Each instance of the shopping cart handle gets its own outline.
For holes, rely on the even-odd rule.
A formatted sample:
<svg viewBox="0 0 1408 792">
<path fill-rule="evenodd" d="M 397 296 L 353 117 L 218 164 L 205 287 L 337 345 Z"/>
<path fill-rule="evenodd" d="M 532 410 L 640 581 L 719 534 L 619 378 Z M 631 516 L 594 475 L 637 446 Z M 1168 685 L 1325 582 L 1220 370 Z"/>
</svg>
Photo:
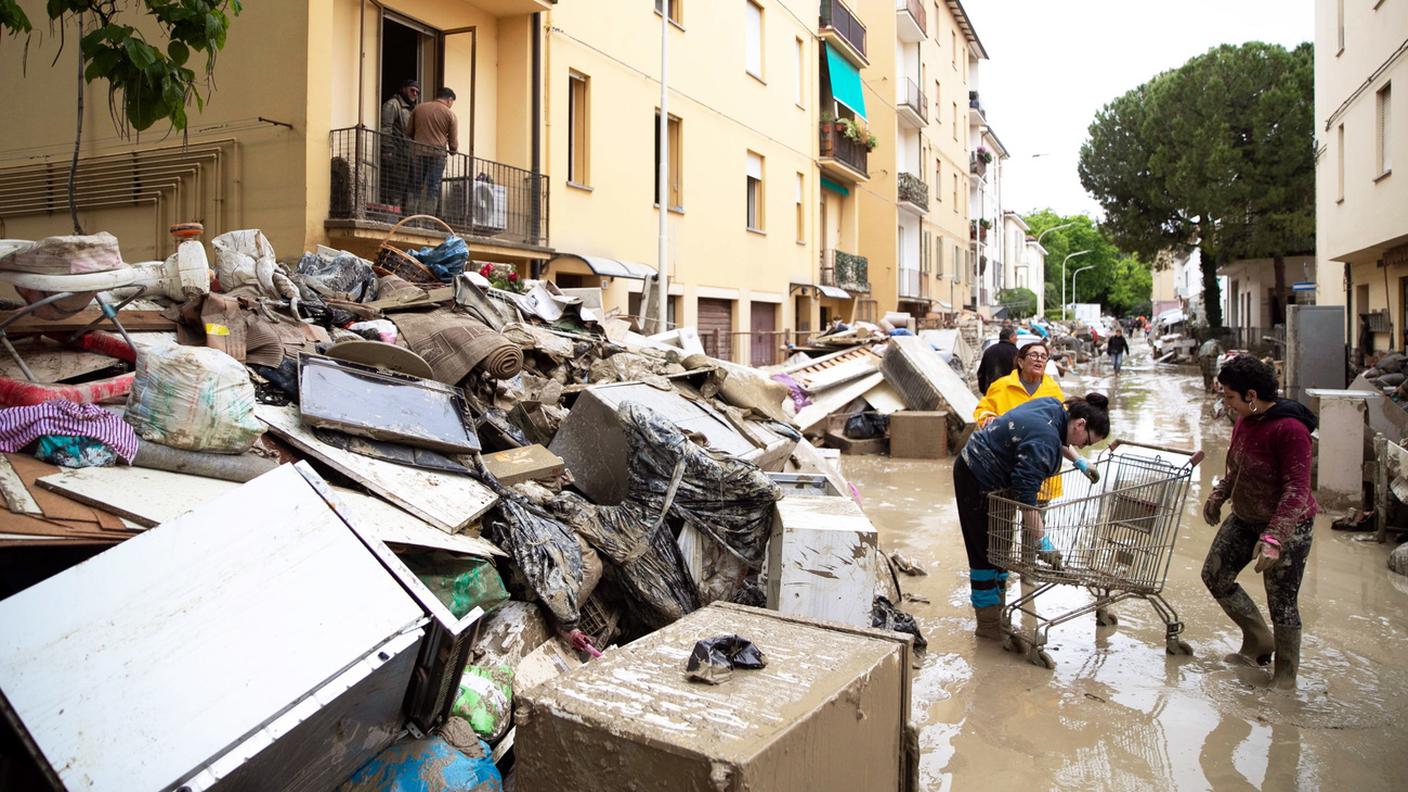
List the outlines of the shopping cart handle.
<svg viewBox="0 0 1408 792">
<path fill-rule="evenodd" d="M 1205 458 L 1204 452 L 1200 450 L 1196 451 L 1129 440 L 1128 444 L 1140 448 L 1182 455 L 1190 457 L 1189 465 L 1195 467 Z M 1113 451 L 1126 442 L 1117 438 L 1109 444 L 1106 450 Z"/>
</svg>

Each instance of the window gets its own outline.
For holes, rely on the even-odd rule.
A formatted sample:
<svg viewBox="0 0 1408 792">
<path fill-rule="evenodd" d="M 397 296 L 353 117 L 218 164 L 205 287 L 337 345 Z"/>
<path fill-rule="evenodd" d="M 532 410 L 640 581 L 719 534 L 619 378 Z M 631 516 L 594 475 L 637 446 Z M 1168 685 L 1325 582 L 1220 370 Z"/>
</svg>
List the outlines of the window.
<svg viewBox="0 0 1408 792">
<path fill-rule="evenodd" d="M 668 18 L 672 23 L 682 26 L 682 16 L 681 16 L 683 0 L 655 0 L 655 9 L 656 13 L 662 13 L 664 7 L 668 4 Z"/>
<path fill-rule="evenodd" d="M 941 82 L 938 80 L 934 80 L 934 106 L 933 110 L 934 114 L 933 121 L 936 124 L 940 123 L 941 111 Z"/>
<path fill-rule="evenodd" d="M 763 78 L 763 9 L 753 0 L 744 0 L 745 6 L 745 54 L 746 62 L 745 67 L 748 72 L 759 79 Z"/>
<path fill-rule="evenodd" d="M 959 245 L 955 244 L 953 247 L 953 255 L 952 259 L 953 265 L 953 281 L 960 284 L 963 280 L 963 248 Z"/>
<path fill-rule="evenodd" d="M 586 186 L 590 184 L 589 160 L 589 78 L 585 75 L 575 72 L 569 72 L 569 91 L 568 126 L 569 130 L 568 151 L 568 183 Z"/>
<path fill-rule="evenodd" d="M 796 241 L 800 244 L 805 242 L 804 181 L 804 175 L 796 172 L 795 200 L 796 226 Z"/>
<path fill-rule="evenodd" d="M 799 36 L 795 39 L 796 59 L 796 87 L 795 102 L 800 107 L 805 107 L 806 83 L 807 70 L 805 54 L 805 43 Z"/>
<path fill-rule="evenodd" d="M 958 199 L 959 187 L 959 178 L 957 173 L 952 174 L 952 199 L 953 209 L 956 213 L 959 209 Z"/>
<path fill-rule="evenodd" d="M 1344 0 L 1337 0 L 1337 6 L 1336 10 L 1337 16 L 1337 55 L 1343 52 L 1345 48 L 1345 23 Z"/>
<path fill-rule="evenodd" d="M 681 119 L 671 114 L 668 123 L 668 164 L 667 177 L 669 193 L 669 209 L 678 210 L 683 208 L 682 193 L 682 175 L 681 171 L 682 151 Z M 654 114 L 653 121 L 655 141 L 654 158 L 655 169 L 651 175 L 653 187 L 654 202 L 658 206 L 660 202 L 658 172 L 660 160 L 659 120 L 660 114 L 658 108 Z"/>
<path fill-rule="evenodd" d="M 747 155 L 746 164 L 746 221 L 748 229 L 756 231 L 764 231 L 764 159 L 759 155 L 750 151 Z"/>
<path fill-rule="evenodd" d="M 940 236 L 935 238 L 935 260 L 936 274 L 940 277 L 944 276 L 943 248 L 943 238 Z"/>
<path fill-rule="evenodd" d="M 942 203 L 942 159 L 935 159 L 934 182 L 934 191 L 937 203 Z"/>
<path fill-rule="evenodd" d="M 958 64 L 958 48 L 956 31 L 951 31 L 951 44 L 952 66 L 956 71 Z"/>
<path fill-rule="evenodd" d="M 1391 84 L 1387 84 L 1376 93 L 1376 149 L 1378 172 L 1378 176 L 1386 175 L 1391 172 L 1392 167 L 1391 156 Z"/>
<path fill-rule="evenodd" d="M 958 140 L 958 122 L 959 118 L 958 113 L 958 104 L 956 101 L 952 103 L 952 136 L 954 140 Z"/>
<path fill-rule="evenodd" d="M 1343 123 L 1337 126 L 1336 137 L 1336 156 L 1337 182 L 1336 201 L 1343 202 L 1345 195 L 1344 189 L 1345 179 L 1345 131 Z"/>
</svg>

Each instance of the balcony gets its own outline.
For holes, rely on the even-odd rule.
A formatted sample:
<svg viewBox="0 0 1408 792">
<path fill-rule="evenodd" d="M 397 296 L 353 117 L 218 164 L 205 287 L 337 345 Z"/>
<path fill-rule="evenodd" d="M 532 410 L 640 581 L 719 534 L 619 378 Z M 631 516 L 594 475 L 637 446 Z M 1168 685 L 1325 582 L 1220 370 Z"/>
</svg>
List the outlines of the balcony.
<svg viewBox="0 0 1408 792">
<path fill-rule="evenodd" d="M 521 246 L 540 248 L 548 246 L 548 181 L 545 176 L 509 165 L 462 154 L 447 154 L 439 180 L 417 173 L 418 155 L 435 153 L 418 145 L 361 126 L 331 131 L 332 190 L 327 227 L 384 230 L 409 215 L 434 214 L 467 240 L 513 248 Z M 436 224 L 424 228 L 442 231 Z"/>
<path fill-rule="evenodd" d="M 929 273 L 916 269 L 912 269 L 901 266 L 899 273 L 898 294 L 900 299 L 928 300 L 930 291 L 930 280 Z"/>
<path fill-rule="evenodd" d="M 897 26 L 897 36 L 901 41 L 913 43 L 925 40 L 927 27 L 924 3 L 920 0 L 896 0 Z"/>
<path fill-rule="evenodd" d="M 824 249 L 821 254 L 821 285 L 843 288 L 854 293 L 867 293 L 871 290 L 868 278 L 868 258 L 838 250 Z"/>
<path fill-rule="evenodd" d="M 901 124 L 917 129 L 921 129 L 927 126 L 928 121 L 927 117 L 928 103 L 925 95 L 918 84 L 907 78 L 900 78 L 899 83 L 899 94 L 897 98 L 897 115 Z"/>
<path fill-rule="evenodd" d="M 857 15 L 840 0 L 820 0 L 820 21 L 819 36 L 825 42 L 834 47 L 856 66 L 862 68 L 868 65 L 866 45 L 866 27 L 860 21 Z"/>
<path fill-rule="evenodd" d="M 820 156 L 819 165 L 831 175 L 852 183 L 869 180 L 867 167 L 869 151 L 863 143 L 849 139 L 841 132 L 838 124 L 833 121 L 825 121 L 820 124 Z"/>
<path fill-rule="evenodd" d="M 903 172 L 898 174 L 897 185 L 897 190 L 900 207 L 911 209 L 922 215 L 927 214 L 930 207 L 928 185 L 919 177 L 911 173 Z"/>
</svg>

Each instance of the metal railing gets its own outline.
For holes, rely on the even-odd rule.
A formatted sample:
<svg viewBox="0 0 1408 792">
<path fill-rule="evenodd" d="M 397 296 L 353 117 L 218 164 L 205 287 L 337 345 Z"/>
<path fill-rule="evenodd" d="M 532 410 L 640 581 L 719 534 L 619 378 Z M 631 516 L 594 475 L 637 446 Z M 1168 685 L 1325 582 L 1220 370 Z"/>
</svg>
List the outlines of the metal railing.
<svg viewBox="0 0 1408 792">
<path fill-rule="evenodd" d="M 928 106 L 926 97 L 919 85 L 909 78 L 903 78 L 901 85 L 901 94 L 899 98 L 900 105 L 906 107 L 916 114 L 925 124 L 928 120 L 927 111 Z"/>
<path fill-rule="evenodd" d="M 329 215 L 331 219 L 352 219 L 392 224 L 411 214 L 430 214 L 440 218 L 462 235 L 540 246 L 548 246 L 548 181 L 546 176 L 506 164 L 437 149 L 363 127 L 350 127 L 331 131 L 332 188 Z"/>
<path fill-rule="evenodd" d="M 866 28 L 855 14 L 840 0 L 820 0 L 820 25 L 834 30 L 858 52 L 862 57 L 866 57 Z"/>
<path fill-rule="evenodd" d="M 900 298 L 911 298 L 928 299 L 928 279 L 927 274 L 917 269 L 906 268 L 902 266 L 899 270 L 899 279 L 898 288 Z"/>
<path fill-rule="evenodd" d="M 852 140 L 840 132 L 835 121 L 823 121 L 820 125 L 821 156 L 834 158 L 868 177 L 868 149 L 862 142 Z"/>
<path fill-rule="evenodd" d="M 896 0 L 896 7 L 897 11 L 906 11 L 914 20 L 921 31 L 927 31 L 926 13 L 924 3 L 919 0 Z"/>
<path fill-rule="evenodd" d="M 907 202 L 927 212 L 929 208 L 929 192 L 928 185 L 919 177 L 909 172 L 900 172 L 897 179 L 897 191 L 899 200 Z"/>
<path fill-rule="evenodd" d="M 868 258 L 838 250 L 824 249 L 821 253 L 821 285 L 834 286 L 856 292 L 870 292 L 870 286 L 868 278 Z"/>
</svg>

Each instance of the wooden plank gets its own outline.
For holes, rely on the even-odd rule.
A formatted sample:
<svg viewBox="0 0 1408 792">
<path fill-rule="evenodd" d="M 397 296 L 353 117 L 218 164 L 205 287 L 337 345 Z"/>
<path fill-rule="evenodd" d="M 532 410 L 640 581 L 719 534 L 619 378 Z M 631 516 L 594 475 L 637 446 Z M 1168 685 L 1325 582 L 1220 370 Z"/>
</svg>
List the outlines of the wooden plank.
<svg viewBox="0 0 1408 792">
<path fill-rule="evenodd" d="M 7 454 L 5 456 L 47 519 L 66 520 L 92 523 L 97 529 L 99 520 L 95 510 L 66 496 L 39 486 L 36 481 L 42 477 L 58 473 L 62 469 L 22 454 Z"/>
<path fill-rule="evenodd" d="M 151 527 L 174 520 L 208 501 L 241 486 L 233 482 L 146 468 L 126 467 L 89 467 L 76 469 L 65 469 L 56 474 L 39 478 L 38 483 L 44 488 L 61 493 L 77 501 L 103 509 L 142 526 Z"/>
<path fill-rule="evenodd" d="M 481 483 L 469 477 L 407 467 L 342 450 L 321 442 L 302 424 L 296 408 L 258 404 L 255 414 L 280 438 L 304 454 L 315 459 L 354 481 L 366 489 L 444 531 L 452 533 L 472 523 L 497 502 L 497 497 Z"/>
<path fill-rule="evenodd" d="M 521 482 L 556 477 L 566 468 L 563 459 L 538 443 L 525 447 L 486 454 L 482 458 L 485 468 L 506 487 Z"/>
<path fill-rule="evenodd" d="M 860 397 L 885 380 L 881 372 L 875 372 L 863 378 L 815 395 L 812 403 L 797 413 L 794 422 L 804 433 L 812 431 L 823 423 L 829 415 L 839 410 L 856 398 Z"/>
<path fill-rule="evenodd" d="M 7 507 L 13 513 L 35 516 L 43 516 L 43 511 L 30 494 L 24 483 L 11 465 L 7 456 L 0 456 L 0 492 L 3 496 Z"/>
<path fill-rule="evenodd" d="M 507 558 L 507 554 L 488 541 L 476 535 L 465 533 L 450 534 L 379 498 L 345 488 L 333 488 L 337 497 L 357 523 L 358 527 L 376 535 L 383 542 L 432 548 L 489 558 L 496 556 Z"/>
<path fill-rule="evenodd" d="M 75 350 L 46 347 L 30 349 L 17 347 L 21 357 L 33 376 L 33 381 L 43 383 L 59 383 L 69 379 L 111 368 L 126 365 L 121 361 L 105 355 Z M 13 358 L 8 355 L 0 355 L 0 376 L 24 380 L 25 375 Z"/>
<path fill-rule="evenodd" d="M 74 315 L 54 320 L 42 319 L 31 315 L 17 320 L 5 329 L 10 335 L 72 331 L 84 328 L 102 317 L 97 308 L 87 308 Z M 161 311 L 139 310 L 124 310 L 119 313 L 120 321 L 129 332 L 154 331 L 175 331 L 177 323 L 163 316 Z M 108 322 L 101 322 L 95 328 L 115 331 L 114 327 Z M 15 315 L 14 311 L 0 312 L 0 321 Z"/>
<path fill-rule="evenodd" d="M 875 411 L 888 416 L 905 408 L 904 403 L 898 392 L 887 382 L 882 382 L 861 396 Z"/>
</svg>

